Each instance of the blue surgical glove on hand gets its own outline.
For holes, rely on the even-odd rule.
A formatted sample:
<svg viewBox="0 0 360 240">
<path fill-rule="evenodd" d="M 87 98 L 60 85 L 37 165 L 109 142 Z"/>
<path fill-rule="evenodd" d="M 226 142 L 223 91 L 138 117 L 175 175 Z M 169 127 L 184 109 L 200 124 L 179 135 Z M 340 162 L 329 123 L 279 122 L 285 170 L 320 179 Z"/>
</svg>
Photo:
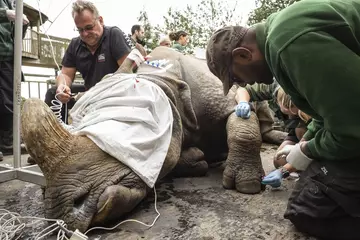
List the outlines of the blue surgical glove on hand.
<svg viewBox="0 0 360 240">
<path fill-rule="evenodd" d="M 275 188 L 276 188 L 281 186 L 282 176 L 283 176 L 282 173 L 281 169 L 276 169 L 263 178 L 262 183 L 262 184 L 267 185 L 269 185 Z"/>
<path fill-rule="evenodd" d="M 235 108 L 235 112 L 237 116 L 243 118 L 243 119 L 247 119 L 250 118 L 251 110 L 249 102 L 245 101 L 242 101 L 238 103 L 238 104 Z"/>
</svg>

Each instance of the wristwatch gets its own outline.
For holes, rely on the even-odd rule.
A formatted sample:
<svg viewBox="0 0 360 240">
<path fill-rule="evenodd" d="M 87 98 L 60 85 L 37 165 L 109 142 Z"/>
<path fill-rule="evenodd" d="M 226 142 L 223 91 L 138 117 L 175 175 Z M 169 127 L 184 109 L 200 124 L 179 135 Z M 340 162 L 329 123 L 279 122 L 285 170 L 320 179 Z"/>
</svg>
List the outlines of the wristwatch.
<svg viewBox="0 0 360 240">
<path fill-rule="evenodd" d="M 281 168 L 282 178 L 284 178 L 284 179 L 290 176 L 290 172 L 285 168 L 283 167 Z"/>
</svg>

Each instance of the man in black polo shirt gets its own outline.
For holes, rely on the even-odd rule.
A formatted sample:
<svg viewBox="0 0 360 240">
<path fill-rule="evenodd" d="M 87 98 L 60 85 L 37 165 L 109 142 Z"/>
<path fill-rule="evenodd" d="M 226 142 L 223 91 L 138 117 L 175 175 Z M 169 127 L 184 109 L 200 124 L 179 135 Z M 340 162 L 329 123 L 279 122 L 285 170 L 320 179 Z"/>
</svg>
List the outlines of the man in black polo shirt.
<svg viewBox="0 0 360 240">
<path fill-rule="evenodd" d="M 61 74 L 56 78 L 56 87 L 50 88 L 46 94 L 45 101 L 49 107 L 53 105 L 52 100 L 54 100 L 56 95 L 58 100 L 64 103 L 68 103 L 66 107 L 70 108 L 75 104 L 75 100 L 71 98 L 71 92 L 84 92 L 92 87 L 106 75 L 115 72 L 126 58 L 131 50 L 125 39 L 124 34 L 118 27 L 106 27 L 96 7 L 92 2 L 86 1 L 75 1 L 72 6 L 72 14 L 77 30 L 81 36 L 72 39 L 63 58 Z M 72 83 L 78 70 L 80 72 L 85 82 L 85 86 L 81 85 L 74 85 L 72 88 Z M 65 105 L 63 105 L 61 111 L 61 118 L 65 123 Z M 28 164 L 33 164 L 36 162 L 30 156 L 28 159 Z"/>
<path fill-rule="evenodd" d="M 63 103 L 69 103 L 69 107 L 74 104 L 74 100 L 70 101 L 71 97 L 71 86 L 74 79 L 76 71 L 80 72 L 85 82 L 85 87 L 81 86 L 73 86 L 77 88 L 72 91 L 81 92 L 88 90 L 103 78 L 107 74 L 115 72 L 127 56 L 131 50 L 125 39 L 124 34 L 118 27 L 108 27 L 104 26 L 103 18 L 99 14 L 98 10 L 93 3 L 86 1 L 75 1 L 72 6 L 72 15 L 78 32 L 80 36 L 72 39 L 63 58 L 61 74 L 57 77 L 56 84 L 56 88 L 51 89 L 47 92 L 45 102 L 50 106 L 52 105 L 51 100 L 53 100 L 56 92 L 58 99 Z M 62 117 L 64 121 L 64 111 L 62 111 Z"/>
</svg>

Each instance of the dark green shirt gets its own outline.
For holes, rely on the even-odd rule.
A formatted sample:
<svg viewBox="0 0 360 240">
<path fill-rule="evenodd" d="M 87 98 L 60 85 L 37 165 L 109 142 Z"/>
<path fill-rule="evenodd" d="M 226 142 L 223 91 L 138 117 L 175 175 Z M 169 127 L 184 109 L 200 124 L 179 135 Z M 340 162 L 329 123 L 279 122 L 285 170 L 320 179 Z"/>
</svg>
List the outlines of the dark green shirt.
<svg viewBox="0 0 360 240">
<path fill-rule="evenodd" d="M 276 99 L 276 94 L 275 94 L 279 87 L 279 85 L 275 80 L 273 83 L 269 85 L 265 84 L 260 84 L 256 83 L 252 85 L 248 84 L 245 87 L 250 96 L 250 101 L 258 101 L 271 100 Z"/>
<path fill-rule="evenodd" d="M 6 14 L 6 10 L 14 10 L 14 9 L 11 3 L 11 0 L 0 0 L 0 61 L 9 61 L 13 59 L 14 51 L 14 36 L 13 36 L 15 24 L 14 23 L 9 21 Z M 26 31 L 28 25 L 23 25 L 23 34 L 22 38 L 24 38 Z"/>
<path fill-rule="evenodd" d="M 267 100 L 269 104 L 269 107 L 274 111 L 277 116 L 281 118 L 281 120 L 285 120 L 284 119 L 277 103 L 276 94 L 280 86 L 274 79 L 273 83 L 269 85 L 265 84 L 260 84 L 256 83 L 252 85 L 248 84 L 245 87 L 250 96 L 250 101 L 252 102 L 263 101 Z"/>
<path fill-rule="evenodd" d="M 285 92 L 290 95 L 294 104 L 300 109 L 314 118 L 309 127 L 309 131 L 304 136 L 308 143 L 308 147 L 312 158 L 327 160 L 359 159 L 360 155 L 360 104 L 358 99 L 360 94 L 360 0 L 302 0 L 279 12 L 270 16 L 265 23 L 255 25 L 258 44 L 265 56 L 267 62 L 275 77 Z"/>
<path fill-rule="evenodd" d="M 13 45 L 14 44 L 13 39 L 12 32 L 13 34 L 13 23 L 11 23 L 8 19 L 6 15 L 6 10 L 11 9 L 13 9 L 9 1 L 7 0 L 0 0 L 0 61 L 5 61 L 12 60 L 14 52 Z"/>
<path fill-rule="evenodd" d="M 180 52 L 184 53 L 186 47 L 176 42 L 175 41 L 172 45 L 172 49 L 173 48 Z"/>
</svg>

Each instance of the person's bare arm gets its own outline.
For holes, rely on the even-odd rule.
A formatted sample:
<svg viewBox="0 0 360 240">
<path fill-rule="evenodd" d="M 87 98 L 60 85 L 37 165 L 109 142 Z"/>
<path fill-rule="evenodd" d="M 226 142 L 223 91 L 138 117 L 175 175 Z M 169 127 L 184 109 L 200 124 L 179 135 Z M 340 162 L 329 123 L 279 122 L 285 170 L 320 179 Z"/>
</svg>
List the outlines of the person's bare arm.
<svg viewBox="0 0 360 240">
<path fill-rule="evenodd" d="M 63 103 L 67 103 L 70 99 L 71 90 L 70 88 L 75 77 L 76 71 L 76 69 L 74 68 L 63 67 L 60 74 L 59 75 L 56 80 L 57 89 L 56 92 L 57 93 L 56 97 Z"/>
<path fill-rule="evenodd" d="M 121 65 L 127 57 L 129 55 L 127 54 L 124 55 L 120 58 L 117 60 L 117 63 L 120 68 Z"/>
<path fill-rule="evenodd" d="M 75 78 L 76 70 L 75 68 L 63 67 L 62 68 L 61 73 L 59 75 L 56 80 L 56 84 L 58 87 L 61 83 L 62 84 L 66 85 L 70 87 L 71 86 L 74 79 Z"/>
<path fill-rule="evenodd" d="M 248 92 L 245 88 L 241 87 L 239 87 L 236 92 L 235 99 L 238 104 L 240 102 L 243 101 L 249 102 L 250 100 L 250 96 Z"/>
</svg>

